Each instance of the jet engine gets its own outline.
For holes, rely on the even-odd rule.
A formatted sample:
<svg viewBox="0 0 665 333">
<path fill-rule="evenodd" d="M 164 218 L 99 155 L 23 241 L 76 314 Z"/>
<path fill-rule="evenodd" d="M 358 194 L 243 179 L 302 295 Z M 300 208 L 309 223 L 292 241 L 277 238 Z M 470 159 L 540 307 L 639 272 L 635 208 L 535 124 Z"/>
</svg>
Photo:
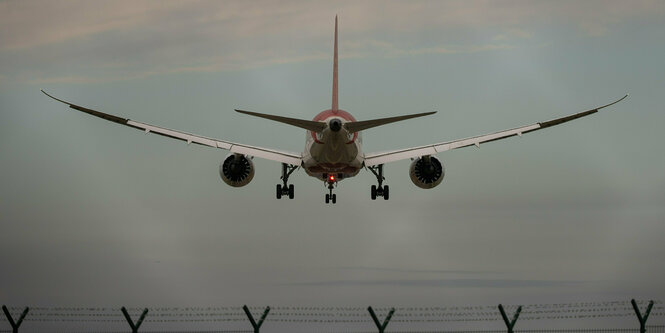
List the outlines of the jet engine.
<svg viewBox="0 0 665 333">
<path fill-rule="evenodd" d="M 423 156 L 413 160 L 410 166 L 410 178 L 415 185 L 421 188 L 427 189 L 432 188 L 440 184 L 443 179 L 445 174 L 445 170 L 441 162 L 437 158 L 430 156 Z"/>
<path fill-rule="evenodd" d="M 220 176 L 224 182 L 233 187 L 241 187 L 246 185 L 253 179 L 254 173 L 254 166 L 252 160 L 246 156 L 241 154 L 229 154 L 220 165 L 219 170 Z"/>
</svg>

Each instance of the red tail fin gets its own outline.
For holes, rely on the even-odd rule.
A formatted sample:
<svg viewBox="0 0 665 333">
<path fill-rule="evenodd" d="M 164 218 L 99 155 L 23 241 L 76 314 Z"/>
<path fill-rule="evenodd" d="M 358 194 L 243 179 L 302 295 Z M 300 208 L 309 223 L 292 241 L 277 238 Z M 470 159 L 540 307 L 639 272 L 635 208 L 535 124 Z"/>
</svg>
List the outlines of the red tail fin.
<svg viewBox="0 0 665 333">
<path fill-rule="evenodd" d="M 332 100 L 332 110 L 334 114 L 338 109 L 338 59 L 337 26 L 337 15 L 335 18 L 334 48 L 334 53 L 333 76 Z"/>
</svg>

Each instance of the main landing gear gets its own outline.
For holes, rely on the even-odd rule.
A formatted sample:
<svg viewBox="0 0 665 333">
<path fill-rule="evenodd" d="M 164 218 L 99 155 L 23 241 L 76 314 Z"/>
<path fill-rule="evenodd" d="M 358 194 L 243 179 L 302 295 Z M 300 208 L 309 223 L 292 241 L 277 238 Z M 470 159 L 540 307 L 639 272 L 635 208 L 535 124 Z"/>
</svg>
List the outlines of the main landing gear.
<svg viewBox="0 0 665 333">
<path fill-rule="evenodd" d="M 276 184 L 276 199 L 280 199 L 284 196 L 288 196 L 289 200 L 294 198 L 294 184 L 288 184 L 288 178 L 299 166 L 282 163 L 282 176 L 279 178 L 283 180 L 283 184 Z"/>
<path fill-rule="evenodd" d="M 329 193 L 325 195 L 325 203 L 328 204 L 332 201 L 332 205 L 336 203 L 336 194 L 333 194 L 332 192 L 334 188 L 334 184 L 336 183 L 336 179 L 334 175 L 329 175 L 327 178 L 326 183 L 327 181 Z"/>
<path fill-rule="evenodd" d="M 385 201 L 389 199 L 389 186 L 387 185 L 383 186 L 382 183 L 385 178 L 383 175 L 383 164 L 380 164 L 376 166 L 371 166 L 367 168 L 376 176 L 378 182 L 378 186 L 374 185 L 371 186 L 371 199 L 376 201 L 377 196 L 383 197 Z"/>
</svg>

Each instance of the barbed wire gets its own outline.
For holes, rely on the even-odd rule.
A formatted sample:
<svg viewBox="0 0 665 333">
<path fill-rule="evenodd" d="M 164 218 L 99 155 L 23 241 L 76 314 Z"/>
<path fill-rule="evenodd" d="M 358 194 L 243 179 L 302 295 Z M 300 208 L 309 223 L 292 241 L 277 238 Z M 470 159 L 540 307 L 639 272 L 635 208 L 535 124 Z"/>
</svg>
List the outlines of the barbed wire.
<svg viewBox="0 0 665 333">
<path fill-rule="evenodd" d="M 604 301 L 600 302 L 580 302 L 547 304 L 541 303 L 523 305 L 519 321 L 544 320 L 560 320 L 634 317 L 634 311 L 629 301 Z M 471 322 L 498 321 L 502 319 L 496 305 L 484 305 L 482 306 L 462 306 L 396 307 L 391 322 L 408 323 Z M 274 306 L 265 321 L 289 323 L 372 323 L 365 307 L 311 306 Z M 162 323 L 197 322 L 203 323 L 244 322 L 248 319 L 241 306 L 194 306 L 192 307 L 148 307 L 149 313 L 144 322 Z M 109 323 L 113 322 L 124 323 L 125 319 L 120 311 L 120 307 L 41 307 L 31 307 L 25 321 L 42 322 L 101 322 Z M 665 316 L 665 306 L 662 301 L 656 301 L 651 313 L 652 317 Z M 378 316 L 386 316 L 391 307 L 376 307 L 374 309 Z M 249 309 L 254 313 L 262 313 L 266 307 L 250 305 Z M 141 314 L 143 308 L 130 306 L 127 310 L 135 315 Z M 9 306 L 10 312 L 19 313 L 25 308 L 17 306 Z M 507 305 L 503 307 L 508 311 L 515 311 L 519 305 Z M 647 301 L 638 301 L 638 305 L 644 307 Z M 0 321 L 8 321 L 0 315 Z"/>
</svg>

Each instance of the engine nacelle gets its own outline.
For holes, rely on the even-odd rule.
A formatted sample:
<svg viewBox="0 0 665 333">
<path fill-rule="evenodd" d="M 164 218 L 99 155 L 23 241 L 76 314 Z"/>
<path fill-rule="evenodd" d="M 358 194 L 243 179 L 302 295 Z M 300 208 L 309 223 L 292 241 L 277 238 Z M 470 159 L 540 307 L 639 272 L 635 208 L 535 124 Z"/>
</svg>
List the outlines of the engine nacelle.
<svg viewBox="0 0 665 333">
<path fill-rule="evenodd" d="M 443 165 L 437 158 L 430 156 L 423 156 L 413 160 L 410 166 L 410 178 L 415 185 L 421 188 L 427 189 L 432 188 L 440 184 L 445 175 L 445 170 Z"/>
<path fill-rule="evenodd" d="M 229 154 L 220 164 L 219 170 L 220 176 L 225 183 L 234 187 L 241 187 L 246 185 L 254 178 L 254 166 L 252 160 L 246 156 L 241 154 Z"/>
</svg>

